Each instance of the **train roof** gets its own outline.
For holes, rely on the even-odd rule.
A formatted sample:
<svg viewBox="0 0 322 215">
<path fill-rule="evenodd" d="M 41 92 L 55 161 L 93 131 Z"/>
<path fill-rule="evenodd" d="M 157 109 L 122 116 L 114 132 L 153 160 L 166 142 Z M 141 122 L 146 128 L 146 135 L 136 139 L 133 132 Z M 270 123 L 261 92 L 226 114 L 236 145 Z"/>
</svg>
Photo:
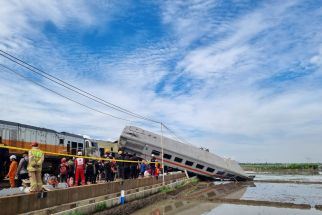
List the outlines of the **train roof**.
<svg viewBox="0 0 322 215">
<path fill-rule="evenodd" d="M 186 157 L 195 158 L 199 159 L 199 160 L 210 164 L 214 163 L 218 166 L 224 169 L 229 169 L 237 173 L 244 175 L 244 172 L 237 162 L 233 160 L 223 158 L 213 153 L 203 150 L 202 150 L 195 146 L 187 144 L 171 139 L 167 137 L 163 137 L 163 143 L 164 149 L 171 151 Z M 142 142 L 146 142 L 147 143 L 155 146 L 161 148 L 161 136 L 152 132 L 144 130 L 140 128 L 133 126 L 126 126 L 121 134 L 124 136 L 132 136 L 132 138 L 138 139 Z"/>
<path fill-rule="evenodd" d="M 0 124 L 10 125 L 12 126 L 23 127 L 33 129 L 44 131 L 48 132 L 57 133 L 58 133 L 57 131 L 50 129 L 38 127 L 24 124 L 16 123 L 17 122 L 12 122 L 8 121 L 0 120 Z"/>
<path fill-rule="evenodd" d="M 74 134 L 67 132 L 60 132 L 61 134 L 71 136 L 78 138 L 85 138 L 81 135 Z"/>
<path fill-rule="evenodd" d="M 13 126 L 21 127 L 43 131 L 52 133 L 56 133 L 66 135 L 75 137 L 79 138 L 83 138 L 83 136 L 70 133 L 66 132 L 58 132 L 54 130 L 45 128 L 38 127 L 24 124 L 13 122 L 2 120 L 0 120 L 0 124 L 3 124 Z"/>
</svg>

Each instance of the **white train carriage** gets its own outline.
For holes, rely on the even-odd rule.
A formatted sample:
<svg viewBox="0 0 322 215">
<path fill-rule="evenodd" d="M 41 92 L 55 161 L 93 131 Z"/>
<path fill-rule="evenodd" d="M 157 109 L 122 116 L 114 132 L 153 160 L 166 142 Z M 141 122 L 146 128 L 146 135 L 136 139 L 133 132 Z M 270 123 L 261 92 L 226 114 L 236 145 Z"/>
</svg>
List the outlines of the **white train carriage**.
<svg viewBox="0 0 322 215">
<path fill-rule="evenodd" d="M 77 135 L 65 132 L 59 132 L 49 129 L 32 126 L 18 123 L 0 120 L 0 144 L 16 147 L 30 149 L 31 142 L 35 141 L 39 143 L 39 147 L 43 150 L 49 152 L 68 154 L 76 155 L 77 151 L 81 151 L 87 155 L 92 156 L 99 156 L 97 144 L 92 140 L 84 137 L 80 135 Z M 18 152 L 15 150 L 10 150 L 10 152 Z"/>
<path fill-rule="evenodd" d="M 164 152 L 163 156 L 164 160 L 164 165 L 183 170 L 186 170 L 192 173 L 206 177 L 213 178 L 232 179 L 241 181 L 250 179 L 236 161 L 220 157 L 210 152 L 199 149 L 194 146 L 185 144 L 166 137 L 163 137 L 163 144 Z M 126 126 L 124 129 L 120 137 L 119 142 L 120 146 L 129 151 L 136 153 L 143 158 L 150 159 L 153 153 L 157 159 L 161 161 L 161 136 L 134 126 Z"/>
</svg>

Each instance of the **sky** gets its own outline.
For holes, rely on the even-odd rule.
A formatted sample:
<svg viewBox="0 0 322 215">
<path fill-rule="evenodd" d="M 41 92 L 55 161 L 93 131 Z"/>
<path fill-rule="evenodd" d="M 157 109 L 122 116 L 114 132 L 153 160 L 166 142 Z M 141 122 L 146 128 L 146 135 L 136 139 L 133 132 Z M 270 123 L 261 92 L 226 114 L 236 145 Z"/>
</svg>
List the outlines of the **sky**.
<svg viewBox="0 0 322 215">
<path fill-rule="evenodd" d="M 44 71 L 107 101 L 139 114 L 163 123 L 189 144 L 209 148 L 211 152 L 243 162 L 322 162 L 322 0 L 263 1 L 239 0 L 175 0 L 167 1 L 95 0 L 91 1 L 79 0 L 62 1 L 32 0 L 2 0 L 0 4 L 0 49 L 9 53 Z M 126 115 L 73 93 L 27 70 L 0 56 L 0 64 L 6 66 L 38 83 L 100 111 L 129 120 L 120 120 L 88 109 L 65 99 L 20 77 L 0 66 L 0 119 L 79 134 L 85 134 L 97 139 L 116 140 L 126 125 L 135 125 L 160 134 L 160 125 Z M 169 131 L 164 130 L 164 135 L 175 138 Z"/>
</svg>

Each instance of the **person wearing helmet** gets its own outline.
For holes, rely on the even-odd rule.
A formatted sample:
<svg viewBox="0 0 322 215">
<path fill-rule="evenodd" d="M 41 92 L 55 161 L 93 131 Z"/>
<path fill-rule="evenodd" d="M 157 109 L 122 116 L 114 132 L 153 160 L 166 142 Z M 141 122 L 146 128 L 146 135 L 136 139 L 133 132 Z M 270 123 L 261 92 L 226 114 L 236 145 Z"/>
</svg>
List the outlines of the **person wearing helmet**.
<svg viewBox="0 0 322 215">
<path fill-rule="evenodd" d="M 62 158 L 61 161 L 61 163 L 59 167 L 60 171 L 60 181 L 61 183 L 65 183 L 67 182 L 68 170 L 68 166 L 66 158 Z"/>
<path fill-rule="evenodd" d="M 77 158 L 76 158 L 74 162 L 75 162 L 75 166 L 74 164 L 76 170 L 75 175 L 75 185 L 78 186 L 79 182 L 79 178 L 81 178 L 81 184 L 84 185 L 85 185 L 85 176 L 84 172 L 85 168 L 85 160 L 86 159 L 79 157 Z M 77 154 L 78 156 L 82 156 L 82 152 L 80 150 Z"/>
<path fill-rule="evenodd" d="M 17 170 L 17 164 L 16 157 L 15 155 L 11 155 L 10 158 L 11 163 L 10 164 L 9 171 L 7 175 L 8 178 L 9 176 L 10 187 L 13 188 L 15 187 L 15 178 Z"/>
<path fill-rule="evenodd" d="M 29 160 L 27 169 L 30 177 L 30 184 L 31 182 L 30 192 L 38 192 L 42 191 L 42 186 L 43 184 L 41 176 L 42 166 L 44 159 L 44 155 L 42 151 L 38 148 L 38 143 L 36 142 L 32 142 L 31 147 L 32 145 L 32 149 L 29 151 L 28 156 Z"/>
</svg>

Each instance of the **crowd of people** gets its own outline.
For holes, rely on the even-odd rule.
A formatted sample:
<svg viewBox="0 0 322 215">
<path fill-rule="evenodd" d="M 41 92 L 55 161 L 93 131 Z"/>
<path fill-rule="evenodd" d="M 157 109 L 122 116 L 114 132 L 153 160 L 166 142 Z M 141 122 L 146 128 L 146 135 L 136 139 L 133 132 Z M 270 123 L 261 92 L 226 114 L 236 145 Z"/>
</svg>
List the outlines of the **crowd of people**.
<svg viewBox="0 0 322 215">
<path fill-rule="evenodd" d="M 78 157 L 62 158 L 58 167 L 59 173 L 55 175 L 46 175 L 45 183 L 55 186 L 59 183 L 66 183 L 68 187 L 114 181 L 120 179 L 133 179 L 141 177 L 148 177 L 153 176 L 157 178 L 161 172 L 160 165 L 153 154 L 150 156 L 152 157 L 150 161 L 145 160 L 138 157 L 134 154 L 130 154 L 120 150 L 116 155 L 113 153 L 106 153 L 103 158 L 91 159 L 86 159 L 81 156 L 83 155 L 82 151 L 77 152 Z M 23 153 L 21 158 L 18 164 L 16 155 L 10 155 L 10 166 L 7 176 L 9 179 L 10 187 L 20 187 L 24 179 L 30 179 L 30 192 L 37 192 L 42 190 L 43 181 L 42 176 L 42 165 L 45 159 L 44 154 L 38 147 L 38 143 L 34 142 L 32 144 L 32 149 Z"/>
</svg>

